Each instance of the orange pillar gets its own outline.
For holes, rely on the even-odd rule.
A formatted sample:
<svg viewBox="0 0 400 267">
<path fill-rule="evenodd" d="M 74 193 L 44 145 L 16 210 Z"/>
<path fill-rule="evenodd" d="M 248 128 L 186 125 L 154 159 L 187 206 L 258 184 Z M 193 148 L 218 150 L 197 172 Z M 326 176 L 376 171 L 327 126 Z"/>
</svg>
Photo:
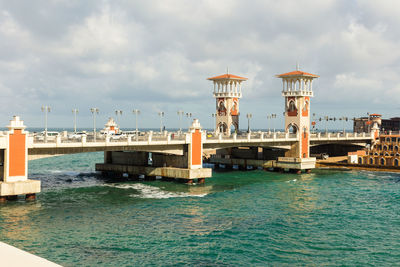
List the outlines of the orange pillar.
<svg viewBox="0 0 400 267">
<path fill-rule="evenodd" d="M 193 123 L 189 129 L 189 135 L 190 141 L 188 151 L 188 168 L 191 169 L 198 169 L 202 168 L 203 160 L 202 156 L 203 152 L 203 133 L 201 129 L 201 125 L 196 118 L 193 122 Z"/>
<path fill-rule="evenodd" d="M 0 197 L 8 196 L 28 195 L 29 200 L 33 198 L 33 194 L 40 192 L 40 181 L 28 179 L 28 132 L 24 130 L 26 127 L 23 122 L 18 116 L 14 116 L 8 127 L 8 131 L 5 137 L 6 146 L 4 152 L 4 165 L 3 178 L 0 182 Z"/>
</svg>

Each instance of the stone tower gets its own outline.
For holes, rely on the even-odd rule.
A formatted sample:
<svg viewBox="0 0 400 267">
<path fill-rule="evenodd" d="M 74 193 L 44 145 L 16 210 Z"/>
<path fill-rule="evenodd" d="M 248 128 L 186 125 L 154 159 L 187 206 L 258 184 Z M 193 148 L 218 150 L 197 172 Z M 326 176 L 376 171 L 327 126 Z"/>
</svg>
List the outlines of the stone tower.
<svg viewBox="0 0 400 267">
<path fill-rule="evenodd" d="M 317 75 L 304 72 L 298 69 L 294 71 L 278 75 L 276 77 L 281 78 L 283 83 L 282 95 L 285 100 L 285 131 L 293 134 L 297 134 L 300 141 L 293 145 L 292 149 L 286 153 L 286 157 L 300 158 L 302 159 L 309 158 L 310 148 L 309 150 L 310 122 L 310 98 L 313 97 L 312 85 L 313 79 L 320 77 Z"/>
<path fill-rule="evenodd" d="M 233 125 L 235 133 L 239 131 L 239 100 L 242 95 L 242 90 L 241 83 L 247 80 L 247 78 L 242 77 L 226 73 L 222 75 L 209 78 L 207 79 L 213 81 L 214 89 L 213 94 L 216 100 L 216 132 L 217 134 L 221 133 L 226 136 L 230 136 Z"/>
</svg>

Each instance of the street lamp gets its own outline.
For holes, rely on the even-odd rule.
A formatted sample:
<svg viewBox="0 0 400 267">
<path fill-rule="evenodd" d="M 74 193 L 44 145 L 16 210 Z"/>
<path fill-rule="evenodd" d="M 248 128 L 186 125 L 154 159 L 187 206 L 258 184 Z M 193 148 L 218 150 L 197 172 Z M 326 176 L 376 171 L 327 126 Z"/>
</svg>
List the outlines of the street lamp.
<svg viewBox="0 0 400 267">
<path fill-rule="evenodd" d="M 138 140 L 138 115 L 140 115 L 140 110 L 136 109 L 133 109 L 133 114 L 135 114 L 135 118 L 136 132 L 136 140 Z"/>
<path fill-rule="evenodd" d="M 252 114 L 250 113 L 249 112 L 246 116 L 248 120 L 248 133 L 250 133 L 250 119 L 252 118 Z"/>
<path fill-rule="evenodd" d="M 182 130 L 182 116 L 184 115 L 184 111 L 180 110 L 179 111 L 178 109 L 177 114 L 179 118 L 179 134 L 181 134 Z"/>
<path fill-rule="evenodd" d="M 119 117 L 122 115 L 123 111 L 121 110 L 115 110 L 116 117 L 117 123 L 119 130 L 121 128 L 120 125 L 120 121 Z"/>
<path fill-rule="evenodd" d="M 348 120 L 348 117 L 343 117 L 345 116 L 341 117 L 338 119 L 343 121 L 343 134 L 345 134 L 345 122 L 349 121 Z"/>
<path fill-rule="evenodd" d="M 187 112 L 186 115 L 186 117 L 188 118 L 189 124 L 189 128 L 191 124 L 190 121 L 190 120 L 193 114 L 191 112 Z"/>
<path fill-rule="evenodd" d="M 311 125 L 312 123 L 313 132 L 315 135 L 315 130 L 316 120 L 315 115 L 316 117 L 316 113 L 313 113 L 312 116 L 312 120 Z"/>
<path fill-rule="evenodd" d="M 72 113 L 74 114 L 74 133 L 76 133 L 76 117 L 79 112 L 79 110 L 77 109 L 72 109 Z"/>
<path fill-rule="evenodd" d="M 162 118 L 164 117 L 164 112 L 158 112 L 158 114 L 160 117 L 160 133 L 162 133 L 163 126 L 163 122 Z"/>
<path fill-rule="evenodd" d="M 329 119 L 328 115 L 327 117 L 326 115 L 324 118 L 326 122 L 325 127 L 326 125 L 326 129 L 325 133 L 327 134 L 327 127 Z"/>
<path fill-rule="evenodd" d="M 96 142 L 96 114 L 100 113 L 99 112 L 99 109 L 97 108 L 91 108 L 90 110 L 93 115 L 93 127 L 94 131 L 93 129 L 94 135 L 94 142 Z"/>
<path fill-rule="evenodd" d="M 217 114 L 215 113 L 213 113 L 211 114 L 214 119 L 214 134 L 216 131 L 216 122 Z"/>
<path fill-rule="evenodd" d="M 51 108 L 52 107 L 45 105 L 47 106 L 42 106 L 41 109 L 43 113 L 44 111 L 45 117 L 45 132 L 44 141 L 47 142 L 47 113 L 50 112 Z"/>
<path fill-rule="evenodd" d="M 277 118 L 276 117 L 276 114 L 270 114 L 272 115 L 267 115 L 267 120 L 270 119 L 271 121 L 272 126 L 274 133 L 275 131 L 273 119 Z M 270 132 L 270 128 L 268 124 L 269 129 L 268 127 L 268 132 Z"/>
</svg>

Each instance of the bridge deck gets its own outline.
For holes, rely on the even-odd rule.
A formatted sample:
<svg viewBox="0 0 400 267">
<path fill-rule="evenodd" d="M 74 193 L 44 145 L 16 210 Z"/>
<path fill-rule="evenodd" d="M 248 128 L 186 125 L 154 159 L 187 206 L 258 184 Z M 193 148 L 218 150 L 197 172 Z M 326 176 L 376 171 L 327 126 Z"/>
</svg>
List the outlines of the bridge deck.
<svg viewBox="0 0 400 267">
<path fill-rule="evenodd" d="M 55 138 L 49 138 L 46 142 L 42 139 L 38 138 L 31 133 L 28 138 L 28 151 L 29 155 L 56 155 L 87 152 L 104 151 L 128 151 L 132 150 L 143 151 L 150 151 L 182 155 L 185 146 L 191 142 L 188 134 L 168 133 L 159 134 L 151 132 L 147 132 L 139 136 L 132 135 L 113 140 L 111 136 L 98 136 L 95 141 L 92 135 L 78 140 L 67 138 L 68 134 L 60 135 Z M 299 140 L 299 136 L 295 134 L 276 132 L 253 132 L 240 135 L 234 134 L 230 137 L 208 134 L 203 136 L 203 147 L 206 149 L 216 149 L 229 147 L 248 146 L 273 147 L 284 149 L 289 149 L 292 144 Z M 337 133 L 318 133 L 310 135 L 310 146 L 333 143 L 354 144 L 366 144 L 371 142 L 372 138 L 371 134 Z M 0 136 L 0 149 L 6 149 L 6 135 Z"/>
</svg>

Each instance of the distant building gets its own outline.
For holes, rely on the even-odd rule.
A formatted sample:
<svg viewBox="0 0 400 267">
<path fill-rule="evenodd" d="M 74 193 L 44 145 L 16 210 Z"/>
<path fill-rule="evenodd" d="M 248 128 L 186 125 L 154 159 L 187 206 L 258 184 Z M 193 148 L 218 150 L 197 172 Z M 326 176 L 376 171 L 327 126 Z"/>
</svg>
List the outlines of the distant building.
<svg viewBox="0 0 400 267">
<path fill-rule="evenodd" d="M 371 132 L 374 123 L 377 123 L 378 127 L 382 128 L 381 127 L 382 122 L 381 115 L 379 114 L 374 114 L 369 114 L 369 116 L 367 117 L 355 118 L 354 120 L 353 127 L 353 131 L 356 133 L 362 133 L 367 132 L 365 133 Z"/>
<path fill-rule="evenodd" d="M 400 159 L 400 149 L 399 151 L 400 143 L 400 135 L 390 134 L 384 134 L 380 135 L 376 143 L 372 148 L 372 149 L 365 153 L 365 151 L 359 151 L 356 153 L 349 153 L 349 163 L 353 163 L 365 165 L 386 166 L 393 166 L 398 167 Z M 357 162 L 352 158 L 356 155 L 358 158 Z"/>
<path fill-rule="evenodd" d="M 400 131 L 400 117 L 393 117 L 395 118 L 386 119 L 382 119 L 381 130 L 383 132 L 396 131 L 396 132 Z"/>
</svg>

